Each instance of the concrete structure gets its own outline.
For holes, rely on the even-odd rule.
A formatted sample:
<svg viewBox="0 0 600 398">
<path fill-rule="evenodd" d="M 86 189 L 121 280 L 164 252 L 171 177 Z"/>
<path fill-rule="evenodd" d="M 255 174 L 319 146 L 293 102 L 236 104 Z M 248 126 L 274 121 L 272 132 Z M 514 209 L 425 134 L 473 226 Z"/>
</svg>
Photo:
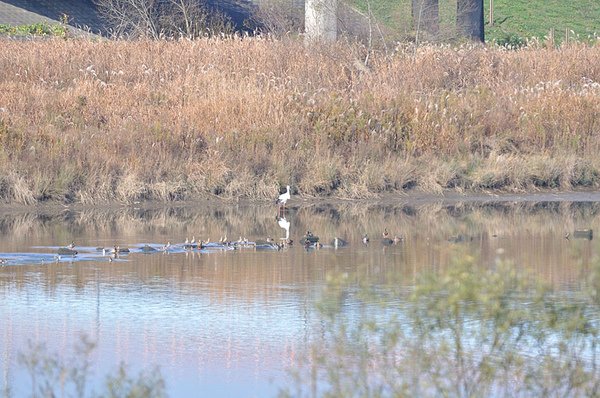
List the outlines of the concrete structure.
<svg viewBox="0 0 600 398">
<path fill-rule="evenodd" d="M 457 0 L 457 27 L 462 34 L 464 36 L 475 41 L 485 42 L 484 31 L 484 7 L 483 0 Z"/>
<path fill-rule="evenodd" d="M 334 42 L 337 38 L 337 0 L 305 0 L 305 37 L 307 42 L 319 41 L 328 42 Z"/>
</svg>

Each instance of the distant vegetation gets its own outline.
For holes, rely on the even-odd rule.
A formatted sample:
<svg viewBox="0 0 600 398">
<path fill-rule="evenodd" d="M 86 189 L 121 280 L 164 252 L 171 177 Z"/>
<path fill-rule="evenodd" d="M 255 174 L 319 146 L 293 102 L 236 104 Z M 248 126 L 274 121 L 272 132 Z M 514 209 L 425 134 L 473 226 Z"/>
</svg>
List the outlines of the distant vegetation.
<svg viewBox="0 0 600 398">
<path fill-rule="evenodd" d="M 371 53 L 365 66 L 367 50 L 363 45 L 339 43 L 334 46 L 307 48 L 297 39 L 234 38 L 171 41 L 118 41 L 46 40 L 27 43 L 3 40 L 0 61 L 0 198 L 8 202 L 30 204 L 49 201 L 88 203 L 149 200 L 169 201 L 211 197 L 232 198 L 274 198 L 280 186 L 291 185 L 294 194 L 359 198 L 415 189 L 436 193 L 449 189 L 460 191 L 594 188 L 600 186 L 600 62 L 600 45 L 573 44 L 556 50 L 539 46 L 514 51 L 465 45 L 453 48 L 447 46 L 399 47 L 392 53 Z"/>
<path fill-rule="evenodd" d="M 0 35 L 17 36 L 56 36 L 65 37 L 68 33 L 68 28 L 66 25 L 62 24 L 34 23 L 36 24 L 22 25 L 16 25 L 0 24 Z"/>
</svg>

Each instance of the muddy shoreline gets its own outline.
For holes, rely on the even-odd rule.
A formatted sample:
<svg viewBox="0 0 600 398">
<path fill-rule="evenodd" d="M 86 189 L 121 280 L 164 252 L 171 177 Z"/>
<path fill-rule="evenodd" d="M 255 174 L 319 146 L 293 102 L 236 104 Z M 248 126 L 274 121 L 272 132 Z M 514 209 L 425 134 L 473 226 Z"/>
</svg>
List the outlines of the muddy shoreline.
<svg viewBox="0 0 600 398">
<path fill-rule="evenodd" d="M 470 204 L 516 203 L 563 202 L 600 202 L 600 191 L 554 191 L 519 193 L 460 193 L 452 191 L 439 194 L 435 194 L 424 192 L 417 192 L 386 194 L 377 198 L 365 199 L 346 199 L 331 197 L 319 198 L 294 196 L 287 205 L 292 209 L 307 206 L 323 205 L 336 206 L 340 205 L 391 206 L 415 206 L 432 204 L 445 205 Z M 237 206 L 243 207 L 250 206 L 275 206 L 271 201 L 263 200 L 236 200 L 217 198 L 203 200 L 162 202 L 155 201 L 126 203 L 114 202 L 91 205 L 78 204 L 44 203 L 33 205 L 11 204 L 3 204 L 0 208 L 0 214 L 31 212 L 54 213 L 89 210 L 112 211 L 127 209 L 135 209 L 146 210 L 170 208 L 191 208 L 198 207 L 213 208 Z"/>
</svg>

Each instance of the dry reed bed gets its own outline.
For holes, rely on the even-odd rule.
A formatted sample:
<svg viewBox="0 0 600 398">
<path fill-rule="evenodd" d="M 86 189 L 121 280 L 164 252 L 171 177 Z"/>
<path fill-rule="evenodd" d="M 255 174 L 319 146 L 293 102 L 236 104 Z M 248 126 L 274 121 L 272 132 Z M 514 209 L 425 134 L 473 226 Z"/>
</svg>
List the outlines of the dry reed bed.
<svg viewBox="0 0 600 398">
<path fill-rule="evenodd" d="M 364 198 L 384 192 L 412 189 L 439 192 L 445 189 L 469 190 L 597 187 L 600 182 L 600 46 L 574 45 L 558 49 L 532 48 L 517 51 L 465 46 L 457 48 L 439 46 L 399 49 L 392 54 L 371 54 L 367 68 L 359 62 L 366 55 L 363 46 L 347 44 L 307 49 L 299 41 L 258 38 L 233 38 L 190 41 L 86 41 L 82 40 L 0 41 L 0 198 L 6 202 L 33 203 L 50 200 L 90 203 L 109 201 L 158 200 L 166 201 L 214 196 L 226 198 L 273 198 L 280 186 L 291 184 L 301 195 Z"/>
</svg>

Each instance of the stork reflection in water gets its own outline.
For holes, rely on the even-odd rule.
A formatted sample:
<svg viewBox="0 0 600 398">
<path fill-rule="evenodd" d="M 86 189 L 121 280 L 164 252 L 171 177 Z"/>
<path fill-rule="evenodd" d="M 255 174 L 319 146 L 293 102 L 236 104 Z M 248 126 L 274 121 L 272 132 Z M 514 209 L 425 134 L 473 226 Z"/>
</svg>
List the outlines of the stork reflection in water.
<svg viewBox="0 0 600 398">
<path fill-rule="evenodd" d="M 279 227 L 285 230 L 285 238 L 281 238 L 282 242 L 283 241 L 284 245 L 288 245 L 291 244 L 290 235 L 290 227 L 291 223 L 284 217 L 277 216 L 277 220 Z"/>
</svg>

